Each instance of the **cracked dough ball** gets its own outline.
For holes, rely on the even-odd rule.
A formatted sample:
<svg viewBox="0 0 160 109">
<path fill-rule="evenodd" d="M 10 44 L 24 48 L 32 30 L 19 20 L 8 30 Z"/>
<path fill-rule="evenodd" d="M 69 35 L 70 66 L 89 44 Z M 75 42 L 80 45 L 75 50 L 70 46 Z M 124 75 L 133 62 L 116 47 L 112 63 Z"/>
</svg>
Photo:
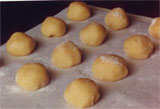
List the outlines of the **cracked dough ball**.
<svg viewBox="0 0 160 109">
<path fill-rule="evenodd" d="M 125 12 L 122 8 L 115 8 L 113 9 L 106 14 L 105 18 L 105 22 L 107 25 L 107 26 L 113 30 L 120 30 L 126 28 L 129 24 L 128 18 Z"/>
<path fill-rule="evenodd" d="M 69 41 L 65 41 L 67 42 L 64 42 L 57 46 L 54 50 L 52 54 L 52 56 L 51 60 L 54 65 L 60 68 L 69 68 L 74 66 L 80 63 L 81 61 L 81 53 L 80 51 L 73 42 Z"/>
<path fill-rule="evenodd" d="M 104 41 L 107 34 L 107 32 L 104 26 L 98 23 L 94 22 L 89 24 L 80 31 L 80 36 L 79 34 L 81 42 L 87 45 L 92 46 L 97 46 L 99 45 Z"/>
<path fill-rule="evenodd" d="M 151 54 L 153 50 L 154 47 L 152 42 L 151 41 L 147 36 L 141 35 L 134 35 L 128 38 L 124 41 L 123 48 L 124 52 L 128 55 L 128 57 L 135 59 L 144 59 L 148 58 Z"/>
<path fill-rule="evenodd" d="M 41 64 L 37 63 L 28 63 L 30 64 L 25 64 L 20 68 L 19 69 L 16 74 L 16 83 L 22 88 L 26 90 L 31 91 L 37 90 L 43 87 L 48 84 L 49 80 L 48 74 L 45 67 Z"/>
<path fill-rule="evenodd" d="M 96 78 L 100 80 L 114 82 L 112 81 L 116 81 L 122 79 L 128 75 L 128 71 L 125 60 L 121 57 L 116 55 L 109 54 L 106 54 L 102 55 L 96 58 L 96 59 L 93 63 L 91 71 L 93 72 L 93 76 Z"/>
<path fill-rule="evenodd" d="M 20 32 L 15 32 L 15 33 L 11 35 L 11 36 L 7 42 L 6 48 L 8 53 L 14 56 L 25 56 L 31 54 L 32 50 L 33 51 L 35 47 L 35 42 L 31 37 L 24 33 Z"/>
<path fill-rule="evenodd" d="M 48 17 L 43 21 L 41 28 L 41 31 L 43 35 L 47 37 L 51 37 L 55 36 L 56 37 L 60 37 L 64 35 L 66 31 L 66 24 L 62 19 L 55 17 L 50 17 L 52 16 Z"/>
<path fill-rule="evenodd" d="M 80 79 L 76 79 L 71 82 L 67 87 L 64 92 L 64 97 L 67 102 L 75 106 L 83 108 L 92 106 L 93 105 L 99 100 L 100 96 L 100 92 L 98 87 L 95 82 L 89 79 L 85 78 L 78 78 Z"/>
<path fill-rule="evenodd" d="M 90 9 L 86 3 L 82 2 L 73 2 L 69 5 L 68 9 L 67 14 L 68 19 L 75 21 L 82 21 L 90 17 L 91 15 Z"/>
<path fill-rule="evenodd" d="M 150 26 L 149 27 L 148 31 L 151 36 L 155 38 L 159 38 L 160 40 L 160 17 L 158 17 L 154 19 L 153 20 Z"/>
</svg>

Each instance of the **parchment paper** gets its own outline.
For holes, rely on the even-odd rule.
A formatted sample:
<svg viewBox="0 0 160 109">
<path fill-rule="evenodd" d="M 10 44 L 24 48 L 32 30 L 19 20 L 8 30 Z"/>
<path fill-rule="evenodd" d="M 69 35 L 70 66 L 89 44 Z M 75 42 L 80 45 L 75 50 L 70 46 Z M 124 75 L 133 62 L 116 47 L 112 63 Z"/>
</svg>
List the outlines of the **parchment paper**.
<svg viewBox="0 0 160 109">
<path fill-rule="evenodd" d="M 56 15 L 56 16 L 65 20 L 68 26 L 67 33 L 63 37 L 59 38 L 47 38 L 42 35 L 40 31 L 41 24 L 33 28 L 26 32 L 28 35 L 32 36 L 37 43 L 37 46 L 35 50 L 31 55 L 22 57 L 17 57 L 9 55 L 6 52 L 5 45 L 0 47 L 1 58 L 0 75 L 0 107 L 3 109 L 9 108 L 12 109 L 14 108 L 19 109 L 25 108 L 26 109 L 33 108 L 31 109 L 40 108 L 46 109 L 51 108 L 69 108 L 67 109 L 76 108 L 69 104 L 64 100 L 63 95 L 64 90 L 69 83 L 74 79 L 81 77 L 89 78 L 95 81 L 99 85 L 101 92 L 102 97 L 98 103 L 90 108 L 94 109 L 115 108 L 146 108 L 158 108 L 160 103 L 160 95 L 159 90 L 160 84 L 159 77 L 160 69 L 159 67 L 160 53 L 158 40 L 153 38 L 149 35 L 147 31 L 152 19 L 150 18 L 133 15 L 129 15 L 130 21 L 131 23 L 129 27 L 123 30 L 117 31 L 112 31 L 105 25 L 104 21 L 104 17 L 109 10 L 91 6 L 92 10 L 92 16 L 88 19 L 84 21 L 80 22 L 75 22 L 69 21 L 66 17 L 66 8 Z M 128 63 L 129 72 L 129 76 L 119 81 L 115 82 L 104 82 L 97 80 L 92 77 L 91 67 L 92 63 L 97 56 L 104 53 L 109 54 L 115 54 L 124 57 Z M 15 82 L 15 76 L 17 69 L 25 63 L 31 63 L 33 62 L 38 62 L 43 64 L 47 69 L 50 75 L 51 79 L 50 83 L 46 87 L 34 92 L 25 91 L 17 86 Z M 63 70 L 55 67 L 50 60 L 52 52 L 56 45 L 67 40 L 71 40 L 79 47 L 83 54 L 83 58 L 82 63 L 72 68 Z M 124 54 L 123 49 L 123 42 L 125 39 L 134 34 L 141 34 L 146 35 L 153 41 L 155 45 L 155 49 L 151 57 L 145 60 L 136 60 L 130 59 Z M 104 25 L 108 31 L 108 37 L 102 45 L 98 47 L 90 47 L 85 45 L 80 42 L 79 37 L 79 32 L 82 28 L 88 24 L 95 21 Z"/>
</svg>

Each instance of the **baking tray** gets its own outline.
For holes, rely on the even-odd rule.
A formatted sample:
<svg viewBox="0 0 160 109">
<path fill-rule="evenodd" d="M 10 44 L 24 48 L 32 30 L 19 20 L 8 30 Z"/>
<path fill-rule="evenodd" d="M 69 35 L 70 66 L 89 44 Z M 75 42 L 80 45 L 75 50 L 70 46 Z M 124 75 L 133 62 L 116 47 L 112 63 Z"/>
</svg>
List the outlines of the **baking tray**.
<svg viewBox="0 0 160 109">
<path fill-rule="evenodd" d="M 28 35 L 32 36 L 37 43 L 37 46 L 34 52 L 30 55 L 21 57 L 17 57 L 8 55 L 5 48 L 5 44 L 0 47 L 1 58 L 0 75 L 0 107 L 3 109 L 9 108 L 12 109 L 23 109 L 21 108 L 30 109 L 41 108 L 45 109 L 54 108 L 69 108 L 67 109 L 75 108 L 66 102 L 63 97 L 63 93 L 67 85 L 73 80 L 77 78 L 83 77 L 92 79 L 99 85 L 101 92 L 102 97 L 99 102 L 95 105 L 91 107 L 92 109 L 111 108 L 158 108 L 160 101 L 159 99 L 160 97 L 159 89 L 160 85 L 159 77 L 160 69 L 159 63 L 160 59 L 159 40 L 153 38 L 149 35 L 147 31 L 152 19 L 152 18 L 145 17 L 131 14 L 128 14 L 130 21 L 130 26 L 124 30 L 116 31 L 112 31 L 106 26 L 104 22 L 104 18 L 106 13 L 110 10 L 93 6 L 90 6 L 92 11 L 92 16 L 88 19 L 84 21 L 80 22 L 76 22 L 70 21 L 66 18 L 66 14 L 67 8 L 63 10 L 56 15 L 55 16 L 60 18 L 64 20 L 68 26 L 67 33 L 63 37 L 59 38 L 47 38 L 42 35 L 40 29 L 42 24 L 40 24 L 26 32 Z M 129 75 L 125 78 L 119 81 L 115 82 L 105 82 L 97 80 L 92 77 L 91 66 L 95 58 L 101 54 L 115 54 L 121 56 L 125 58 L 128 64 L 129 71 Z M 34 62 L 38 62 L 44 65 L 47 69 L 50 75 L 51 79 L 50 83 L 45 87 L 37 91 L 26 91 L 18 87 L 15 82 L 15 76 L 17 69 L 21 66 L 26 63 L 31 63 Z M 74 67 L 67 69 L 60 69 L 55 67 L 51 62 L 51 54 L 56 45 L 66 40 L 70 40 L 74 42 L 80 49 L 83 55 L 82 63 Z M 155 48 L 153 54 L 148 59 L 142 60 L 134 60 L 127 57 L 123 51 L 123 43 L 125 39 L 134 34 L 139 34 L 146 35 L 154 42 Z M 104 25 L 108 31 L 108 36 L 104 43 L 98 47 L 90 47 L 85 45 L 80 42 L 79 35 L 79 31 L 85 26 L 94 21 L 100 23 Z"/>
</svg>

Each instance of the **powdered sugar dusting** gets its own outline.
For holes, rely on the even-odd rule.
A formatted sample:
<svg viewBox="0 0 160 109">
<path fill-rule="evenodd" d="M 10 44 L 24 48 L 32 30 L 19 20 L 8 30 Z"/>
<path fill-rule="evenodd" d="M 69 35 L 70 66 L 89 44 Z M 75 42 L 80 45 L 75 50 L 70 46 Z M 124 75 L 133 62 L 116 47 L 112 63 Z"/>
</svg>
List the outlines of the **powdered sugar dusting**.
<svg viewBox="0 0 160 109">
<path fill-rule="evenodd" d="M 47 57 L 43 57 L 42 59 L 42 57 L 38 57 L 37 60 L 44 62 L 45 62 L 49 59 Z"/>
<path fill-rule="evenodd" d="M 10 85 L 6 86 L 6 88 L 7 92 L 5 93 L 18 93 L 26 91 L 24 90 L 19 88 L 18 86 L 14 85 Z M 54 91 L 58 88 L 54 87 L 54 88 L 47 87 L 43 87 L 45 88 L 42 88 L 36 91 L 39 92 L 49 92 Z"/>
<path fill-rule="evenodd" d="M 149 58 L 153 59 L 158 56 L 156 55 L 158 54 L 154 54 Z"/>
<path fill-rule="evenodd" d="M 101 56 L 100 59 L 104 62 L 110 62 L 114 64 L 121 65 L 123 64 L 121 63 L 120 63 L 119 59 L 117 57 L 109 55 L 104 55 L 106 56 Z"/>
<path fill-rule="evenodd" d="M 116 11 L 112 13 L 114 14 L 113 15 L 116 17 L 120 17 L 121 18 L 122 17 L 120 13 Z"/>
<path fill-rule="evenodd" d="M 54 91 L 58 88 L 55 88 L 57 87 L 51 88 L 47 86 L 46 87 L 39 89 L 38 92 L 49 92 Z"/>
<path fill-rule="evenodd" d="M 4 72 L 0 72 L 0 78 L 1 78 L 5 75 Z"/>
<path fill-rule="evenodd" d="M 153 19 L 150 26 L 151 26 L 156 22 L 157 18 Z"/>
<path fill-rule="evenodd" d="M 20 92 L 20 90 L 18 86 L 12 85 L 10 86 L 6 86 L 7 91 L 12 93 L 16 93 Z"/>
<path fill-rule="evenodd" d="M 69 40 L 62 42 L 59 46 L 59 47 L 63 47 L 66 43 L 68 43 L 72 41 L 67 41 Z"/>
<path fill-rule="evenodd" d="M 61 43 L 58 47 L 62 47 L 63 48 L 64 47 L 66 43 L 71 43 L 71 44 L 73 43 L 69 40 L 67 41 L 65 41 Z M 73 52 L 77 52 L 77 48 L 73 46 L 73 47 L 72 51 L 73 49 Z M 69 46 L 72 46 L 72 45 L 69 44 Z"/>
</svg>

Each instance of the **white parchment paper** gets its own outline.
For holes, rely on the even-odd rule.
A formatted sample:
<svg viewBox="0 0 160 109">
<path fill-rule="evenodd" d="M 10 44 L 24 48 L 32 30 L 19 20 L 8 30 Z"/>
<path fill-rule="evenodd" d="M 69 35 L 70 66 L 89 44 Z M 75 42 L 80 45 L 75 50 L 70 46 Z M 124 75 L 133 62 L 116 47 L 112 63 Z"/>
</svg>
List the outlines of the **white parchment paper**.
<svg viewBox="0 0 160 109">
<path fill-rule="evenodd" d="M 67 104 L 63 97 L 63 93 L 65 88 L 72 80 L 80 77 L 84 77 L 89 78 L 93 80 L 99 85 L 101 92 L 102 97 L 98 103 L 90 108 L 96 109 L 113 108 L 158 108 L 160 103 L 160 95 L 159 91 L 160 83 L 159 79 L 160 67 L 159 63 L 160 59 L 159 41 L 153 38 L 149 35 L 147 31 L 152 19 L 144 17 L 133 15 L 129 15 L 130 21 L 131 23 L 129 27 L 123 30 L 117 31 L 112 31 L 105 25 L 104 21 L 104 17 L 109 10 L 98 8 L 92 6 L 92 16 L 88 19 L 84 21 L 80 22 L 75 22 L 69 21 L 66 17 L 66 13 L 67 9 L 63 10 L 59 13 L 56 16 L 64 20 L 67 24 L 68 28 L 67 33 L 63 37 L 59 38 L 47 38 L 42 35 L 40 30 L 41 24 L 35 27 L 26 32 L 26 33 L 34 38 L 37 42 L 37 46 L 35 50 L 31 55 L 22 57 L 15 57 L 7 54 L 6 52 L 5 45 L 0 47 L 1 58 L 0 75 L 0 107 L 3 109 L 13 108 L 20 109 L 24 108 L 27 109 L 44 108 L 42 109 L 55 108 L 69 108 L 67 109 L 76 108 L 68 104 Z M 114 54 L 119 55 L 125 58 L 128 63 L 129 72 L 129 76 L 122 80 L 115 82 L 104 82 L 97 80 L 92 77 L 91 67 L 92 63 L 97 56 L 104 53 L 109 54 Z M 15 76 L 17 69 L 25 63 L 31 63 L 33 62 L 38 62 L 43 64 L 47 69 L 50 75 L 51 79 L 50 83 L 46 87 L 34 92 L 25 91 L 17 86 L 15 82 Z M 52 52 L 56 45 L 67 40 L 71 40 L 79 47 L 83 54 L 83 58 L 82 63 L 72 68 L 63 70 L 57 68 L 52 64 L 50 60 Z M 154 43 L 155 49 L 151 57 L 145 60 L 136 60 L 130 59 L 124 54 L 123 49 L 123 42 L 125 39 L 134 34 L 138 34 L 147 35 Z M 79 37 L 79 32 L 82 28 L 88 24 L 94 21 L 100 23 L 104 25 L 108 31 L 108 37 L 102 45 L 98 47 L 90 47 L 85 45 L 80 42 Z"/>
</svg>

